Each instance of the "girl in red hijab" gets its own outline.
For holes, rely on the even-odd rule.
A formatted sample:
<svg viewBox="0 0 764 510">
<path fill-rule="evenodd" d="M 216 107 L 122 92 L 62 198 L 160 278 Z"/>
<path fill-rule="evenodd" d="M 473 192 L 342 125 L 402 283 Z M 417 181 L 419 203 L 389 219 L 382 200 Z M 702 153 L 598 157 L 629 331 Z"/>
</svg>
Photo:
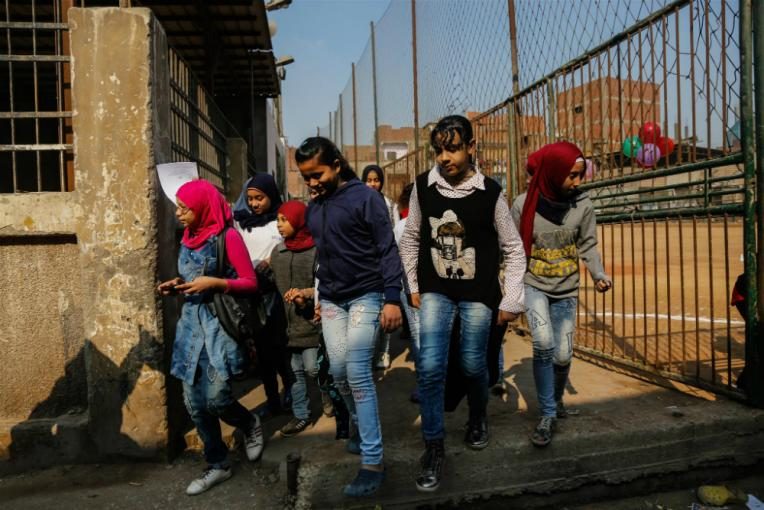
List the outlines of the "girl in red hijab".
<svg viewBox="0 0 764 510">
<path fill-rule="evenodd" d="M 583 260 L 595 282 L 595 288 L 602 293 L 611 287 L 611 280 L 606 274 L 597 250 L 596 221 L 593 205 L 587 195 L 578 189 L 585 171 L 585 161 L 579 148 L 571 143 L 563 141 L 544 146 L 529 156 L 526 171 L 531 176 L 527 192 L 517 197 L 512 208 L 512 216 L 518 227 L 528 261 L 528 267 L 524 278 L 526 314 L 533 338 L 533 368 L 541 418 L 531 437 L 532 444 L 541 447 L 550 444 L 557 419 L 574 413 L 566 409 L 562 400 L 570 369 L 575 331 L 579 285 L 579 259 Z"/>
<path fill-rule="evenodd" d="M 233 377 L 244 370 L 246 358 L 233 338 L 227 334 L 210 308 L 211 295 L 220 292 L 251 294 L 257 290 L 257 279 L 242 238 L 231 226 L 231 210 L 223 197 L 211 183 L 201 179 L 185 183 L 177 192 L 176 217 L 185 228 L 178 259 L 178 277 L 160 284 L 157 290 L 164 296 L 181 293 L 184 299 L 181 316 L 177 324 L 171 364 L 171 374 L 182 381 L 185 403 L 204 445 L 204 455 L 208 465 L 200 477 L 192 481 L 186 489 L 187 495 L 197 495 L 230 478 L 232 473 L 227 457 L 228 449 L 222 438 L 219 419 L 244 432 L 245 451 L 249 460 L 258 460 L 263 448 L 263 434 L 259 419 L 240 404 L 233 396 L 230 382 Z M 218 257 L 225 257 L 226 274 L 216 274 Z M 225 234 L 225 254 L 217 253 L 217 237 Z"/>
</svg>

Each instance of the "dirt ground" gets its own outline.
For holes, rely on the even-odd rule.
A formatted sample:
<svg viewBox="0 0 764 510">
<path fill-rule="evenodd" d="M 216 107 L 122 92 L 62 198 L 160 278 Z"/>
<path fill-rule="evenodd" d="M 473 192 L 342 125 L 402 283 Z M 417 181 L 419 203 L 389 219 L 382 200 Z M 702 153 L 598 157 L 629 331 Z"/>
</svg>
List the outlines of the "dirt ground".
<svg viewBox="0 0 764 510">
<path fill-rule="evenodd" d="M 681 219 L 598 226 L 599 248 L 607 273 L 613 278 L 613 289 L 605 295 L 595 293 L 591 279 L 586 275 L 580 296 L 578 344 L 657 369 L 685 375 L 724 387 L 734 383 L 744 363 L 744 323 L 737 311 L 728 303 L 735 280 L 743 271 L 743 223 L 738 221 Z"/>
</svg>

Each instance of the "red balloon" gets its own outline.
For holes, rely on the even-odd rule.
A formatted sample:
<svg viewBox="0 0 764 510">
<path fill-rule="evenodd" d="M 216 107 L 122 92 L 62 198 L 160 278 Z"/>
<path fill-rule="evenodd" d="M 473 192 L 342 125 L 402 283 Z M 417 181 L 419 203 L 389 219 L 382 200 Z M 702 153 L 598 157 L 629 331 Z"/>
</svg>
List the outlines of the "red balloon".
<svg viewBox="0 0 764 510">
<path fill-rule="evenodd" d="M 675 146 L 675 142 L 669 137 L 659 137 L 657 144 L 661 151 L 662 155 L 667 156 L 674 150 Z"/>
<path fill-rule="evenodd" d="M 643 144 L 650 143 L 657 144 L 658 139 L 661 137 L 661 132 L 659 124 L 652 122 L 646 122 L 642 127 L 639 132 L 639 136 Z"/>
</svg>

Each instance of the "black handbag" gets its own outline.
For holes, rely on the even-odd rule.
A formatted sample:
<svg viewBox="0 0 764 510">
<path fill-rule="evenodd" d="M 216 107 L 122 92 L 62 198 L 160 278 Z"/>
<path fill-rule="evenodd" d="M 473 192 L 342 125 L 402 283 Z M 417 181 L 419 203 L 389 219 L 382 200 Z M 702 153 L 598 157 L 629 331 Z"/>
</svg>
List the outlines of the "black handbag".
<svg viewBox="0 0 764 510">
<path fill-rule="evenodd" d="M 253 339 L 256 334 L 264 327 L 267 317 L 263 301 L 260 293 L 252 295 L 236 295 L 218 292 L 213 294 L 212 312 L 217 318 L 225 332 L 240 344 L 245 345 L 249 339 Z M 220 234 L 217 239 L 217 277 L 225 278 L 225 270 L 226 250 L 225 246 L 226 228 Z"/>
</svg>

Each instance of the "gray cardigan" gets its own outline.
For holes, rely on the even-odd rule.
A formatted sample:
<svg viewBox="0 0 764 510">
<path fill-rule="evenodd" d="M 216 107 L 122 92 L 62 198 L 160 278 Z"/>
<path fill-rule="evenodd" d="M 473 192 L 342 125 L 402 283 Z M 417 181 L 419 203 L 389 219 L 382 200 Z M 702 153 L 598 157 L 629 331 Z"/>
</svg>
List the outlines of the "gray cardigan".
<svg viewBox="0 0 764 510">
<path fill-rule="evenodd" d="M 314 266 L 316 254 L 316 247 L 300 252 L 293 252 L 287 249 L 283 241 L 272 250 L 270 264 L 274 274 L 274 279 L 278 290 L 282 295 L 291 288 L 314 288 Z M 318 347 L 320 327 L 311 322 L 314 315 L 314 300 L 309 300 L 302 309 L 291 303 L 285 303 L 285 309 L 287 322 L 288 348 L 305 348 Z"/>
</svg>

